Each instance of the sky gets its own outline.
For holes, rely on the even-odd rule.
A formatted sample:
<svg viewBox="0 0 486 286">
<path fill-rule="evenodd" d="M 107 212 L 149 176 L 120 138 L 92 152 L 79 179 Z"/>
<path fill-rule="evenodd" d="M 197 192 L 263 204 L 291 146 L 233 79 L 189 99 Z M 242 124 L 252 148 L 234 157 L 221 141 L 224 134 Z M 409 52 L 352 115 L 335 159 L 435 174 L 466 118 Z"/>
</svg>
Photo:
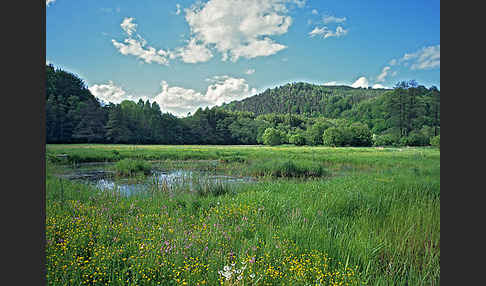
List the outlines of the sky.
<svg viewBox="0 0 486 286">
<path fill-rule="evenodd" d="M 163 111 L 182 117 L 201 107 L 209 107 L 242 99 L 290 82 L 305 82 L 322 85 L 346 85 L 357 87 L 392 88 L 399 81 L 413 79 L 425 87 L 437 86 L 440 90 L 440 1 L 409 0 L 405 1 L 319 0 L 123 0 L 87 0 L 83 1 L 63 0 L 46 0 L 46 63 L 78 75 L 86 84 L 93 95 L 105 102 L 118 103 L 125 100 L 157 102 Z"/>
</svg>

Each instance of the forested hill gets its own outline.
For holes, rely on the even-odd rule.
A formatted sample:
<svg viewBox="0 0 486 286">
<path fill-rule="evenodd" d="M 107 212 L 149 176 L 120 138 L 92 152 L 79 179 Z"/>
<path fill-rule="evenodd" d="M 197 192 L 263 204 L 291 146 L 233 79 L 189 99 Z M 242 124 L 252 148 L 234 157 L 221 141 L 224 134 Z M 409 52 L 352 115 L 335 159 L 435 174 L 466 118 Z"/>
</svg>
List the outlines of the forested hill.
<svg viewBox="0 0 486 286">
<path fill-rule="evenodd" d="M 325 86 L 299 82 L 297 83 L 291 83 L 271 89 L 267 89 L 262 93 L 247 98 L 240 101 L 234 101 L 228 104 L 224 104 L 221 108 L 230 111 L 247 111 L 252 112 L 257 115 L 272 113 L 287 113 L 309 115 L 318 115 L 330 118 L 340 118 L 343 112 L 352 108 L 352 106 L 364 100 L 377 97 L 387 91 L 386 89 L 378 89 L 354 88 L 347 86 Z"/>
</svg>

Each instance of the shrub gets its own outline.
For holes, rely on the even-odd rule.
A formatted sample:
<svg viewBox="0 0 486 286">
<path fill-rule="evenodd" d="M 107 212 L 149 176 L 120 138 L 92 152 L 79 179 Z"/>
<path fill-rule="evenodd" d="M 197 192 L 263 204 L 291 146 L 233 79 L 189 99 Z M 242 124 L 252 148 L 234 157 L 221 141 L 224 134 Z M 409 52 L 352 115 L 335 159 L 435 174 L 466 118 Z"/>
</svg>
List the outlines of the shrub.
<svg viewBox="0 0 486 286">
<path fill-rule="evenodd" d="M 276 145 L 280 145 L 282 141 L 281 132 L 278 130 L 274 128 L 267 128 L 264 132 L 262 137 L 263 139 L 263 143 L 266 145 L 274 146 Z"/>
<path fill-rule="evenodd" d="M 299 146 L 305 145 L 305 139 L 303 135 L 301 134 L 294 134 L 289 137 L 289 143 Z"/>
<path fill-rule="evenodd" d="M 374 134 L 372 137 L 373 146 L 393 146 L 398 145 L 399 140 L 398 136 L 391 134 L 386 134 L 378 135 Z"/>
<path fill-rule="evenodd" d="M 356 122 L 358 123 L 353 123 L 349 128 L 350 137 L 351 141 L 349 145 L 354 146 L 371 146 L 372 144 L 372 136 L 370 131 L 367 125 L 362 123 Z"/>
<path fill-rule="evenodd" d="M 428 138 L 424 135 L 418 132 L 412 132 L 407 136 L 400 138 L 399 142 L 401 146 L 425 146 L 429 144 L 429 142 Z"/>
<path fill-rule="evenodd" d="M 142 172 L 145 174 L 150 174 L 151 170 L 151 166 L 149 162 L 143 160 L 129 159 L 124 159 L 115 163 L 114 168 L 117 174 L 117 175 L 124 176 L 130 176 L 135 175 Z"/>
<path fill-rule="evenodd" d="M 305 135 L 306 143 L 309 145 L 319 145 L 323 144 L 322 139 L 323 133 L 329 128 L 334 125 L 329 121 L 327 120 L 323 121 L 319 121 L 315 123 L 307 129 Z"/>
<path fill-rule="evenodd" d="M 436 147 L 440 149 L 440 135 L 435 136 L 430 139 L 430 144 L 431 146 Z"/>
<path fill-rule="evenodd" d="M 347 129 L 348 128 L 329 127 L 331 128 L 326 129 L 323 134 L 322 137 L 323 144 L 327 146 L 332 146 L 334 147 L 343 146 L 347 145 L 350 141 L 349 135 L 350 135 Z"/>
</svg>

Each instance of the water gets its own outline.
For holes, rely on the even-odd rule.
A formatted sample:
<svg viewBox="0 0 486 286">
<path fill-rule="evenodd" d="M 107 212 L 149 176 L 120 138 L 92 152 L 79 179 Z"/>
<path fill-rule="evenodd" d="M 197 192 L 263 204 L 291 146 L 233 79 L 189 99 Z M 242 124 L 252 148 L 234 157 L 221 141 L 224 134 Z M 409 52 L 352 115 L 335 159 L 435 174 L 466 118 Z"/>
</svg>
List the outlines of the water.
<svg viewBox="0 0 486 286">
<path fill-rule="evenodd" d="M 73 168 L 67 169 L 65 173 L 58 175 L 61 177 L 94 185 L 97 188 L 104 191 L 113 191 L 115 190 L 121 194 L 129 196 L 138 193 L 142 193 L 155 188 L 166 188 L 173 189 L 177 188 L 191 190 L 198 184 L 213 184 L 217 183 L 224 184 L 230 184 L 252 182 L 256 180 L 250 177 L 244 177 L 230 176 L 207 171 L 184 170 L 180 169 L 172 170 L 167 170 L 153 169 L 150 175 L 140 179 L 128 178 L 121 178 L 114 176 L 114 172 L 108 169 L 113 163 L 87 163 L 85 164 L 80 164 Z"/>
</svg>

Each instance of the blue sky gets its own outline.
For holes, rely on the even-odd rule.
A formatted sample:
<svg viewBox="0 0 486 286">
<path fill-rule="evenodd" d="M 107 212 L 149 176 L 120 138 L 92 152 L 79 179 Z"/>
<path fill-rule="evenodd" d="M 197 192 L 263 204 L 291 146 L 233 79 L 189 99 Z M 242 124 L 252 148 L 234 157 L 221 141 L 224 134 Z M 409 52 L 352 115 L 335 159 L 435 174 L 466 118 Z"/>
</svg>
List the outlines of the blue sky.
<svg viewBox="0 0 486 286">
<path fill-rule="evenodd" d="M 93 94 L 103 100 L 117 103 L 125 99 L 157 101 L 163 111 L 183 116 L 199 107 L 211 106 L 244 98 L 285 83 L 303 81 L 318 84 L 343 84 L 353 86 L 393 87 L 397 81 L 414 79 L 427 87 L 434 85 L 440 88 L 440 1 L 353 1 L 273 0 L 210 0 L 202 1 L 188 0 L 90 1 L 46 0 L 46 62 L 79 75 L 86 83 Z"/>
</svg>

